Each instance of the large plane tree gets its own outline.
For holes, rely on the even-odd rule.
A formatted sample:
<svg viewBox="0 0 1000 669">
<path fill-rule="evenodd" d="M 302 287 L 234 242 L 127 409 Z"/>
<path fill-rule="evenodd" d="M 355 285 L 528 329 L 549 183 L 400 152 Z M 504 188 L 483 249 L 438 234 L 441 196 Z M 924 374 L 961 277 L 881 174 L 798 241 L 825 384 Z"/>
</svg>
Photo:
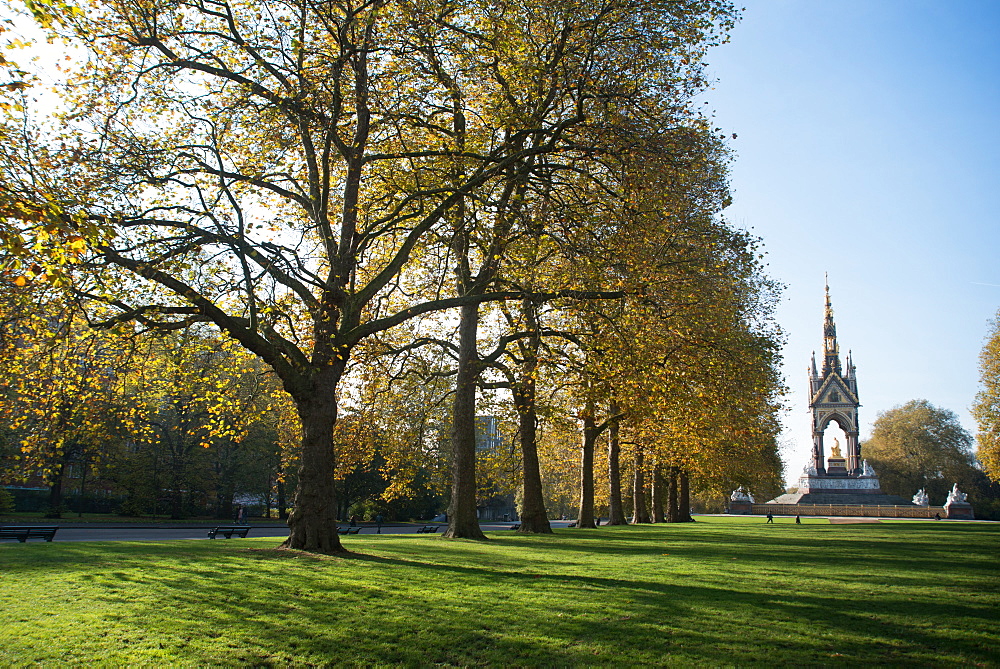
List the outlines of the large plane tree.
<svg viewBox="0 0 1000 669">
<path fill-rule="evenodd" d="M 110 0 L 79 11 L 55 2 L 53 29 L 77 47 L 63 91 L 65 111 L 33 130 L 25 129 L 6 150 L 3 191 L 24 202 L 3 213 L 43 212 L 22 218 L 25 225 L 81 226 L 81 236 L 68 235 L 76 296 L 112 306 L 118 313 L 95 324 L 171 332 L 201 321 L 212 325 L 272 366 L 296 405 L 302 428 L 301 464 L 287 547 L 337 553 L 333 435 L 339 392 L 352 351 L 363 339 L 423 314 L 459 308 L 468 323 L 476 304 L 525 297 L 516 290 L 497 291 L 492 280 L 510 239 L 543 231 L 520 229 L 519 201 L 560 185 L 563 171 L 586 172 L 588 159 L 629 148 L 629 120 L 670 119 L 660 125 L 686 123 L 691 95 L 701 87 L 702 53 L 731 26 L 735 10 L 726 0 L 560 0 L 511 4 L 457 0 L 286 1 L 166 0 Z M 467 447 L 472 441 L 465 432 L 454 437 Z"/>
</svg>

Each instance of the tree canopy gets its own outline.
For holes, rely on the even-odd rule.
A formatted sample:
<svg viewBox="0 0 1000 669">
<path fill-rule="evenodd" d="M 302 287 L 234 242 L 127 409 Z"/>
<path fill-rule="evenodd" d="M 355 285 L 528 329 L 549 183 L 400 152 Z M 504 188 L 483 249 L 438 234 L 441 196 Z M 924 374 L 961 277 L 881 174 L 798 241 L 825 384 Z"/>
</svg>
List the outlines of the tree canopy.
<svg viewBox="0 0 1000 669">
<path fill-rule="evenodd" d="M 79 50 L 60 89 L 64 107 L 44 119 L 22 103 L 15 138 L 4 147 L 0 188 L 5 245 L 12 251 L 4 277 L 17 285 L 55 278 L 94 327 L 137 336 L 206 333 L 243 368 L 245 351 L 268 365 L 293 403 L 301 438 L 294 455 L 298 484 L 288 547 L 337 552 L 337 482 L 377 455 L 386 471 L 416 471 L 408 461 L 426 448 L 426 418 L 402 381 L 415 361 L 419 374 L 452 375 L 451 456 L 453 473 L 450 536 L 477 536 L 474 418 L 487 367 L 518 346 L 509 383 L 522 400 L 531 395 L 544 358 L 585 368 L 606 401 L 614 397 L 662 457 L 682 451 L 685 470 L 717 479 L 740 477 L 713 462 L 747 450 L 766 455 L 774 444 L 779 334 L 770 321 L 773 286 L 763 278 L 753 239 L 727 226 L 719 214 L 728 202 L 727 153 L 719 131 L 693 108 L 694 96 L 705 87 L 704 55 L 724 38 L 738 15 L 729 0 L 561 0 L 513 5 L 463 0 L 133 2 L 116 0 L 76 10 L 57 2 L 34 8 L 44 26 Z M 232 394 L 232 406 L 211 413 L 219 431 L 246 432 L 240 405 L 251 389 L 224 383 L 197 393 L 209 404 Z M 456 368 L 447 372 L 417 355 L 388 362 L 378 359 L 449 338 Z M 389 407 L 404 419 L 399 427 L 361 419 L 373 407 Z M 523 306 L 526 316 L 505 318 L 487 305 L 509 301 Z M 176 357 L 171 370 L 199 369 Z M 538 417 L 522 412 L 524 431 Z"/>
<path fill-rule="evenodd" d="M 967 490 L 975 478 L 972 436 L 962 427 L 956 414 L 949 410 L 936 407 L 926 400 L 917 399 L 880 413 L 875 422 L 871 438 L 862 444 L 862 452 L 879 475 L 883 490 L 908 498 L 924 487 L 935 502 L 943 504 L 946 492 L 955 482 Z"/>
<path fill-rule="evenodd" d="M 1000 311 L 997 317 L 991 324 L 991 328 L 980 356 L 980 378 L 982 387 L 976 398 L 972 411 L 978 427 L 976 438 L 978 444 L 977 457 L 983 468 L 993 481 L 1000 481 Z"/>
</svg>

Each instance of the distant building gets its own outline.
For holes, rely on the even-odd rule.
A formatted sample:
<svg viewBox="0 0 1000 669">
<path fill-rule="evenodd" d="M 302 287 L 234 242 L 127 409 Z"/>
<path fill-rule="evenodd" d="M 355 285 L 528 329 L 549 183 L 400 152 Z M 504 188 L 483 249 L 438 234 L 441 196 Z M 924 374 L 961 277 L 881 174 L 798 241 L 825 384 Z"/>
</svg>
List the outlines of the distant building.
<svg viewBox="0 0 1000 669">
<path fill-rule="evenodd" d="M 502 432 L 500 419 L 496 416 L 477 416 L 475 420 L 476 436 L 476 449 L 477 455 L 484 455 L 488 453 L 501 451 L 504 444 L 504 436 Z M 482 521 L 513 521 L 518 520 L 515 495 L 511 493 L 491 495 L 477 506 L 477 517 Z"/>
<path fill-rule="evenodd" d="M 476 449 L 477 453 L 486 451 L 499 450 L 502 446 L 503 440 L 500 428 L 500 419 L 496 416 L 477 416 L 475 420 L 476 444 Z"/>
<path fill-rule="evenodd" d="M 856 369 L 849 351 L 845 369 L 841 363 L 836 330 L 828 285 L 826 285 L 823 362 L 821 370 L 817 368 L 815 352 L 812 357 L 809 373 L 810 402 L 813 442 L 811 457 L 800 478 L 796 492 L 783 494 L 767 504 L 856 506 L 861 505 L 900 506 L 914 506 L 911 501 L 898 496 L 883 494 L 877 474 L 861 457 L 859 441 L 858 396 Z M 840 444 L 835 439 L 829 457 L 825 457 L 824 430 L 835 421 L 844 432 L 846 438 L 845 453 L 841 452 Z"/>
</svg>

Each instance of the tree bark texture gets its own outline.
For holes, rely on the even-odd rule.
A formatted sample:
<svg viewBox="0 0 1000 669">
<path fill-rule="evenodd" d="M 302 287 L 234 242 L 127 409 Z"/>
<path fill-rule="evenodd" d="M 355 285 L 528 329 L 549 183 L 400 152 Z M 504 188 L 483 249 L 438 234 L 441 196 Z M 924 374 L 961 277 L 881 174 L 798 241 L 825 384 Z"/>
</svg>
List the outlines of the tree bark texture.
<svg viewBox="0 0 1000 669">
<path fill-rule="evenodd" d="M 583 419 L 581 458 L 580 502 L 577 517 L 577 528 L 595 528 L 594 513 L 594 496 L 595 492 L 594 473 L 594 455 L 595 443 L 599 432 L 595 421 L 592 402 L 588 402 Z"/>
<path fill-rule="evenodd" d="M 523 533 L 552 533 L 544 502 L 536 440 L 537 426 L 537 417 L 533 407 L 530 411 L 519 413 L 520 435 L 522 457 L 523 497 L 519 531 Z"/>
<path fill-rule="evenodd" d="M 522 307 L 531 336 L 520 346 L 523 359 L 520 378 L 513 391 L 513 399 L 519 418 L 519 437 L 522 456 L 522 504 L 519 533 L 552 533 L 545 507 L 537 448 L 536 376 L 538 365 L 537 353 L 540 345 L 540 339 L 534 305 L 525 298 Z"/>
<path fill-rule="evenodd" d="M 637 445 L 635 456 L 635 469 L 633 483 L 633 523 L 650 523 L 650 518 L 646 504 L 645 467 L 644 452 L 641 445 Z"/>
<path fill-rule="evenodd" d="M 693 522 L 694 520 L 691 515 L 690 510 L 689 478 L 686 470 L 681 469 L 679 473 L 679 522 Z"/>
<path fill-rule="evenodd" d="M 662 465 L 657 461 L 652 468 L 652 491 L 651 495 L 652 517 L 652 522 L 657 523 L 665 522 L 664 511 L 664 486 L 665 482 Z"/>
<path fill-rule="evenodd" d="M 448 517 L 449 525 L 443 536 L 453 538 L 485 539 L 477 518 L 476 453 L 475 422 L 477 380 L 479 373 L 479 360 L 476 346 L 478 333 L 479 307 L 475 304 L 462 306 L 459 328 L 459 352 L 458 369 L 452 416 L 452 489 Z"/>
<path fill-rule="evenodd" d="M 279 480 L 276 486 L 277 488 L 277 506 L 279 519 L 287 520 L 288 516 L 288 513 L 286 497 L 286 487 L 283 480 Z"/>
<path fill-rule="evenodd" d="M 627 521 L 624 511 L 621 487 L 620 452 L 619 421 L 613 419 L 609 426 L 608 457 L 609 489 L 609 516 L 608 525 L 626 525 Z M 611 416 L 617 415 L 619 408 L 616 402 L 612 401 L 609 410 Z"/>
<path fill-rule="evenodd" d="M 78 517 L 82 517 L 83 513 L 84 501 L 86 498 L 86 488 L 87 476 L 89 468 L 87 460 L 84 460 L 81 465 L 82 466 L 80 486 L 78 496 L 79 502 L 77 511 Z"/>
<path fill-rule="evenodd" d="M 43 517 L 50 518 L 61 518 L 61 509 L 63 497 L 63 477 L 65 469 L 65 463 L 60 463 L 53 475 L 50 482 L 48 509 Z"/>
<path fill-rule="evenodd" d="M 678 476 L 677 468 L 672 466 L 668 468 L 667 472 L 668 486 L 667 513 L 667 523 L 673 523 L 680 522 L 679 517 L 678 494 Z"/>
<path fill-rule="evenodd" d="M 311 391 L 306 396 L 295 398 L 302 427 L 302 451 L 293 508 L 288 517 L 290 534 L 281 547 L 328 554 L 347 552 L 340 543 L 337 528 L 337 511 L 335 477 L 335 456 L 333 444 L 333 431 L 337 416 L 336 387 L 344 368 L 343 362 L 323 368 L 316 373 Z"/>
</svg>

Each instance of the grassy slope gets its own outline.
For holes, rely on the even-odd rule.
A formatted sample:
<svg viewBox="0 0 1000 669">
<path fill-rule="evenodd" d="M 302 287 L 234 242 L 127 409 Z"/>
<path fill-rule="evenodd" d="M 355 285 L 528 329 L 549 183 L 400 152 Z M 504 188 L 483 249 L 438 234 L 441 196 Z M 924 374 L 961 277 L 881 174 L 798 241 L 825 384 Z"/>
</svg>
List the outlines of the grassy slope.
<svg viewBox="0 0 1000 669">
<path fill-rule="evenodd" d="M 5 543 L 0 546 L 0 664 L 240 663 L 453 664 L 848 664 L 997 665 L 1000 654 L 999 525 L 901 522 L 876 525 L 830 525 L 821 520 L 765 525 L 759 519 L 709 518 L 695 524 L 560 531 L 553 537 L 524 537 L 512 532 L 494 533 L 492 542 L 447 541 L 435 535 L 363 535 L 345 539 L 359 554 L 345 560 L 272 550 L 274 539 L 148 543 Z"/>
</svg>

